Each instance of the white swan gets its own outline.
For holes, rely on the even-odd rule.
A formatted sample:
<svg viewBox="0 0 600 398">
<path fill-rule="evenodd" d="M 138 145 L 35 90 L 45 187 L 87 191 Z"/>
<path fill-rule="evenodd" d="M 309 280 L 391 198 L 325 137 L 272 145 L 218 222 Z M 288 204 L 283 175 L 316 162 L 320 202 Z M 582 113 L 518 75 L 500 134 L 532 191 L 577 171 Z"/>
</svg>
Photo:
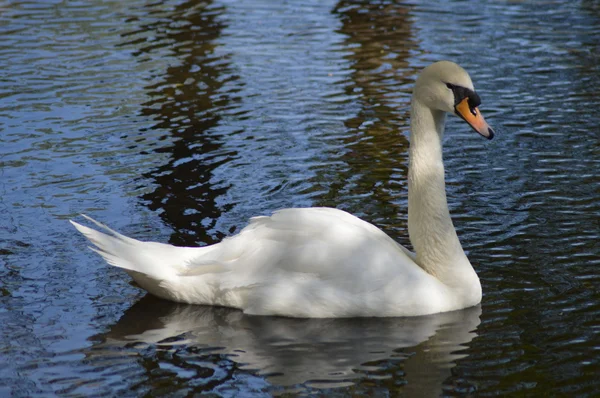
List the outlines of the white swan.
<svg viewBox="0 0 600 398">
<path fill-rule="evenodd" d="M 480 102 L 469 76 L 460 66 L 448 61 L 441 61 L 433 64 L 423 70 L 416 82 L 411 103 L 411 128 L 408 181 L 408 232 L 416 254 L 399 245 L 378 228 L 343 211 L 330 208 L 302 208 L 279 210 L 269 217 L 255 217 L 239 234 L 207 247 L 179 247 L 153 242 L 143 242 L 126 237 L 87 217 L 108 234 L 71 222 L 96 246 L 95 250 L 110 264 L 125 269 L 142 288 L 159 297 L 183 303 L 216 305 L 238 308 L 249 314 L 303 317 L 415 316 L 455 310 L 477 305 L 481 300 L 481 287 L 479 279 L 463 251 L 452 223 L 446 200 L 442 151 L 442 140 L 446 113 L 456 113 L 484 137 L 491 139 L 494 135 L 477 108 Z"/>
</svg>

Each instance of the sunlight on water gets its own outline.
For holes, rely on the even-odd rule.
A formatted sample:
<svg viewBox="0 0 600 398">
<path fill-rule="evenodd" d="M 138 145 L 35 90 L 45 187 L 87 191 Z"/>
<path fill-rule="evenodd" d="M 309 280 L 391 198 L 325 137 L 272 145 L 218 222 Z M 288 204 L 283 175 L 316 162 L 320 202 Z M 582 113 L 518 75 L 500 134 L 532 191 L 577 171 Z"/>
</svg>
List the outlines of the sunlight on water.
<svg viewBox="0 0 600 398">
<path fill-rule="evenodd" d="M 225 396 L 303 393 L 394 395 L 592 395 L 597 392 L 598 342 L 600 238 L 600 147 L 596 117 L 599 101 L 600 8 L 596 2 L 489 2 L 475 10 L 466 1 L 372 2 L 162 1 L 13 2 L 0 4 L 0 57 L 4 69 L 0 87 L 0 321 L 0 395 L 183 395 L 210 392 Z M 413 82 L 421 68 L 438 59 L 453 59 L 471 72 L 486 118 L 498 133 L 495 141 L 483 141 L 454 117 L 448 124 L 444 143 L 448 200 L 461 241 L 482 281 L 485 296 L 480 308 L 413 319 L 301 320 L 248 317 L 234 310 L 174 305 L 145 296 L 122 271 L 109 267 L 90 251 L 65 220 L 84 212 L 135 238 L 185 245 L 209 245 L 241 229 L 250 217 L 284 207 L 331 206 L 347 210 L 378 226 L 406 246 L 409 106 Z"/>
</svg>

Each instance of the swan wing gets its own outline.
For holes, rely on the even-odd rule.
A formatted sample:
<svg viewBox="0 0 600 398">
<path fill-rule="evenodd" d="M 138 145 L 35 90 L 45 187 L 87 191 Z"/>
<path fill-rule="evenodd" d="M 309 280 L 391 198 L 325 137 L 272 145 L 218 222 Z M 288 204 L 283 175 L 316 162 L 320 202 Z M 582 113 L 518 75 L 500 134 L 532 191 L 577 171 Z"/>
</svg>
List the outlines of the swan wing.
<svg viewBox="0 0 600 398">
<path fill-rule="evenodd" d="M 168 291 L 177 292 L 176 301 L 218 305 L 240 308 L 250 314 L 308 317 L 393 316 L 426 311 L 421 308 L 440 288 L 439 283 L 414 262 L 410 252 L 394 241 L 378 228 L 343 211 L 329 208 L 282 209 L 269 217 L 256 217 L 238 234 L 210 247 L 197 257 L 191 259 L 177 281 L 167 281 L 161 284 Z M 213 263 L 229 271 L 210 274 L 203 273 Z"/>
<path fill-rule="evenodd" d="M 250 220 L 250 224 L 238 234 L 210 247 L 212 250 L 201 252 L 198 257 L 190 259 L 187 269 L 179 275 L 195 275 L 202 274 L 205 267 L 213 262 L 232 272 L 247 275 L 256 275 L 262 277 L 269 274 L 285 272 L 305 274 L 331 281 L 352 278 L 378 278 L 401 272 L 402 268 L 416 267 L 413 254 L 376 227 L 344 211 L 331 208 L 295 208 L 276 211 L 272 216 L 255 217 Z"/>
<path fill-rule="evenodd" d="M 415 263 L 410 252 L 394 241 L 378 228 L 343 211 L 329 208 L 301 208 L 280 210 L 268 217 L 254 217 L 240 233 L 214 245 L 195 248 L 174 246 L 153 242 L 142 242 L 122 235 L 91 219 L 105 233 L 73 223 L 95 245 L 94 249 L 113 265 L 125 269 L 142 288 L 159 297 L 183 303 L 217 305 L 239 308 L 250 314 L 303 317 L 391 316 L 430 313 L 430 303 L 439 303 L 435 296 L 440 289 L 439 282 Z"/>
</svg>

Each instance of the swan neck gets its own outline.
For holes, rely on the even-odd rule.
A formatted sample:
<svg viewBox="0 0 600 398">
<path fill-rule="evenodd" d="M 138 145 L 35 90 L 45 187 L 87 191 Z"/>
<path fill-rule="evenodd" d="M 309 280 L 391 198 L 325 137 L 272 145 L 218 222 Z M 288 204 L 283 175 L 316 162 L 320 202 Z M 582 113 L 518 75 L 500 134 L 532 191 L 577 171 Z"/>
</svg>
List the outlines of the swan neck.
<svg viewBox="0 0 600 398">
<path fill-rule="evenodd" d="M 428 272 L 442 280 L 451 280 L 457 263 L 466 264 L 472 269 L 465 255 L 458 238 L 450 216 L 446 197 L 443 160 L 442 153 L 442 141 L 444 130 L 445 112 L 434 110 L 414 99 L 411 106 L 411 125 L 408 180 L 409 197 L 408 206 L 408 228 L 410 241 L 415 250 L 417 263 Z"/>
</svg>

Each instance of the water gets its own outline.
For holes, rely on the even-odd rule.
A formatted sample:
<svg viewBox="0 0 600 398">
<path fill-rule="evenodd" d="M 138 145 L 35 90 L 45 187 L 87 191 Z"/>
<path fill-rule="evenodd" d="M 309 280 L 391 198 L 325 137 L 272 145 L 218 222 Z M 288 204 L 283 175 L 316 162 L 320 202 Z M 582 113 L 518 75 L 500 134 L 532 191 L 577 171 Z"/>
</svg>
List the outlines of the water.
<svg viewBox="0 0 600 398">
<path fill-rule="evenodd" d="M 402 3 L 398 2 L 135 1 L 5 2 L 0 7 L 0 322 L 0 395 L 26 396 L 187 395 L 210 392 L 221 396 L 291 394 L 361 394 L 422 396 L 507 394 L 589 396 L 599 394 L 600 324 L 600 204 L 600 138 L 597 111 L 600 105 L 600 6 L 594 1 L 502 2 L 485 1 L 475 10 L 467 1 Z M 249 217 L 292 206 L 335 206 L 376 224 L 406 246 L 406 182 L 410 91 L 418 70 L 430 62 L 447 57 L 468 69 L 483 100 L 482 110 L 498 134 L 494 141 L 484 141 L 455 118 L 448 124 L 445 145 L 448 198 L 461 241 L 483 282 L 483 304 L 465 311 L 411 319 L 308 320 L 247 317 L 234 310 L 175 305 L 145 296 L 122 271 L 108 267 L 66 221 L 84 212 L 133 237 L 182 245 L 207 245 L 241 229 Z"/>
</svg>

